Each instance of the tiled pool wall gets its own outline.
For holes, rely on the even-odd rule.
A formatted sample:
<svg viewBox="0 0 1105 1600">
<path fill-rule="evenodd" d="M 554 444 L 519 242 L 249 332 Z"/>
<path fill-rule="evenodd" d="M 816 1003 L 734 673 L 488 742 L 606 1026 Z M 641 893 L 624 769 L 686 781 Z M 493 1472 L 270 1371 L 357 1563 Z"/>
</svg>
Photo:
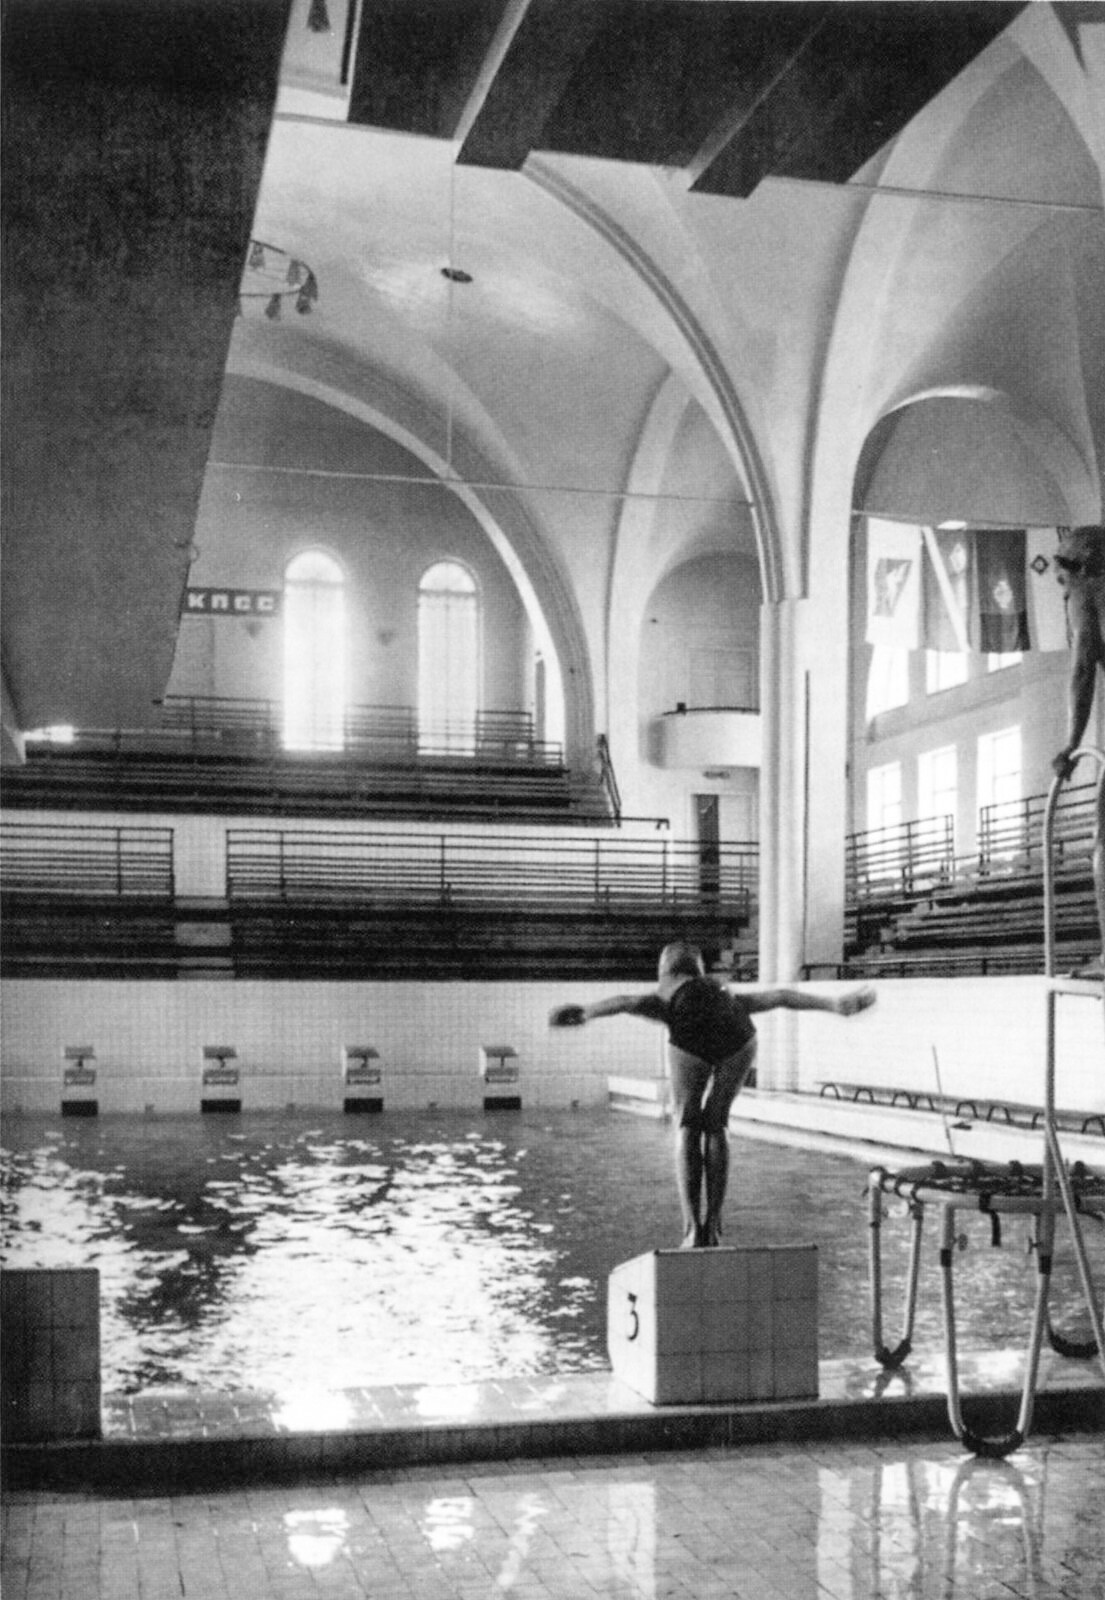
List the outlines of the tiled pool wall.
<svg viewBox="0 0 1105 1600">
<path fill-rule="evenodd" d="M 607 1104 L 609 1076 L 658 1078 L 663 1064 L 663 1031 L 639 1018 L 609 1018 L 580 1029 L 550 1030 L 546 1019 L 553 1005 L 618 993 L 623 984 L 424 982 L 137 981 L 12 979 L 0 985 L 4 1023 L 0 1045 L 0 1109 L 6 1114 L 57 1112 L 61 1106 L 66 1050 L 89 1045 L 95 1052 L 95 1082 L 67 1092 L 94 1099 L 100 1113 L 179 1113 L 200 1109 L 205 1047 L 229 1045 L 236 1052 L 241 1110 L 340 1109 L 351 1091 L 343 1081 L 343 1052 L 348 1045 L 369 1045 L 378 1051 L 384 1109 L 477 1109 L 484 1103 L 481 1052 L 490 1043 L 515 1049 L 523 1105 L 561 1107 Z M 1040 977 L 881 981 L 877 1007 L 851 1020 L 817 1013 L 777 1012 L 760 1017 L 760 1088 L 816 1091 L 824 1079 L 942 1089 L 946 1093 L 1037 1103 L 1042 1098 L 1045 1057 L 1045 982 Z M 1077 998 L 1058 1003 L 1058 1103 L 1085 1111 L 1105 1110 L 1105 1032 L 1100 1001 Z M 853 985 L 818 984 L 820 992 L 835 993 Z"/>
</svg>

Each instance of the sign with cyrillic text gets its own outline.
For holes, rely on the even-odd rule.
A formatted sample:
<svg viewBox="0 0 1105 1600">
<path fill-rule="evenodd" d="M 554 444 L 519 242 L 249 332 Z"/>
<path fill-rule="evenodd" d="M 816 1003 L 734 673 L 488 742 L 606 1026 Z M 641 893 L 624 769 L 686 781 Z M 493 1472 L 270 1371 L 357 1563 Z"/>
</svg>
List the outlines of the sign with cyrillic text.
<svg viewBox="0 0 1105 1600">
<path fill-rule="evenodd" d="M 188 587 L 185 593 L 183 616 L 212 616 L 238 618 L 261 617 L 272 617 L 279 614 L 281 594 L 280 590 L 256 590 Z"/>
</svg>

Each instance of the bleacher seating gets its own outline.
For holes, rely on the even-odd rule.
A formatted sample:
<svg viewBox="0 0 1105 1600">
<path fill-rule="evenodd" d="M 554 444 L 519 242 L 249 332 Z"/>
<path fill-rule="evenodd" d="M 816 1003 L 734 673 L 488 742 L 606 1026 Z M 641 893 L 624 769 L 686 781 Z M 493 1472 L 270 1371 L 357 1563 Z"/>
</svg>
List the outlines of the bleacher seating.
<svg viewBox="0 0 1105 1600">
<path fill-rule="evenodd" d="M 668 937 L 686 937 L 713 954 L 730 935 L 731 927 L 710 916 L 685 912 L 661 919 L 648 915 L 526 911 L 468 914 L 445 910 L 380 913 L 311 909 L 283 915 L 257 907 L 236 909 L 232 917 L 234 973 L 238 977 L 376 979 L 424 981 L 521 980 L 606 980 L 642 983 L 654 980 L 657 946 Z"/>
<path fill-rule="evenodd" d="M 707 889 L 702 886 L 697 849 L 656 836 L 644 839 L 511 836 L 361 834 L 232 829 L 227 834 L 227 876 L 235 972 L 293 975 L 492 977 L 652 977 L 658 944 L 681 934 L 714 952 L 730 945 L 749 919 L 757 859 L 751 847 L 724 847 Z"/>
<path fill-rule="evenodd" d="M 616 784 L 601 750 L 592 771 L 574 771 L 565 766 L 561 745 L 536 738 L 528 713 L 482 711 L 470 729 L 436 731 L 419 727 L 413 711 L 399 707 L 354 707 L 348 712 L 340 750 L 286 750 L 273 702 L 192 697 L 164 702 L 160 723 L 143 729 L 77 730 L 69 743 L 31 742 L 24 765 L 5 774 L 5 803 L 8 807 L 172 813 L 191 810 L 283 816 L 384 816 L 600 825 L 618 821 Z"/>
<path fill-rule="evenodd" d="M 652 977 L 658 945 L 677 935 L 692 939 L 713 954 L 729 949 L 749 921 L 756 870 L 755 847 L 724 847 L 703 884 L 696 846 L 676 845 L 656 832 L 638 840 L 615 835 L 404 832 L 228 829 L 225 898 L 196 903 L 173 895 L 172 829 L 38 824 L 7 819 L 0 831 L 1 864 L 8 872 L 4 894 L 4 971 L 7 976 L 365 978 L 374 976 L 478 978 Z"/>
<path fill-rule="evenodd" d="M 6 823 L 0 831 L 0 881 L 3 917 L 3 969 L 6 976 L 174 976 L 176 968 L 173 842 L 171 829 L 160 827 L 61 826 L 29 823 Z"/>
<path fill-rule="evenodd" d="M 1013 805 L 988 807 L 980 816 L 978 855 L 955 859 L 941 840 L 950 840 L 950 819 L 937 819 L 923 832 L 914 824 L 849 839 L 844 964 L 807 970 L 807 976 L 941 976 L 1041 972 L 1043 968 L 1043 898 L 1042 823 L 1047 796 L 1032 796 Z M 1057 964 L 1066 971 L 1087 964 L 1100 949 L 1100 941 L 1092 876 L 1093 785 L 1063 790 L 1055 813 L 1054 848 Z"/>
</svg>

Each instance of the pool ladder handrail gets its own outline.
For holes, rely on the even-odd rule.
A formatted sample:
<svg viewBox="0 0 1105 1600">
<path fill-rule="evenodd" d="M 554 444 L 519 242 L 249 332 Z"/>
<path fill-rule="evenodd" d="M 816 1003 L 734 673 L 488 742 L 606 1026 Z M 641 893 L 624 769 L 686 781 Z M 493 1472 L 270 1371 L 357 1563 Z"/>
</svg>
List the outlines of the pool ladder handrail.
<svg viewBox="0 0 1105 1600">
<path fill-rule="evenodd" d="M 1042 840 L 1047 1021 L 1043 1127 L 1044 1135 L 1040 1204 L 1034 1211 L 1037 1288 L 1019 1412 L 1013 1431 L 991 1439 L 966 1426 L 960 1401 L 952 1272 L 956 1244 L 953 1204 L 943 1205 L 940 1255 L 942 1279 L 949 1418 L 956 1436 L 974 1456 L 1003 1458 L 1024 1443 L 1031 1426 L 1045 1328 L 1059 1353 L 1097 1356 L 1105 1373 L 1105 1332 L 1082 1233 L 1078 1204 L 1061 1148 L 1055 1115 L 1055 1068 L 1056 1000 L 1063 994 L 1105 997 L 1105 981 L 1056 978 L 1055 939 L 1054 821 L 1064 778 L 1054 777 L 1045 809 Z M 892 1350 L 883 1342 L 881 1314 L 881 1277 L 879 1247 L 881 1204 L 875 1186 L 881 1169 L 875 1169 L 869 1194 L 869 1216 L 875 1353 L 883 1367 L 892 1370 L 901 1365 L 911 1351 L 924 1206 L 916 1186 L 902 1190 L 912 1219 L 906 1315 L 899 1344 Z M 1094 1340 L 1082 1347 L 1066 1344 L 1051 1330 L 1048 1309 L 1058 1191 L 1067 1217 Z M 1070 770 L 1084 757 L 1095 759 L 1099 767 L 1097 805 L 1099 828 L 1105 825 L 1105 753 L 1094 747 L 1081 747 L 1072 754 Z"/>
<path fill-rule="evenodd" d="M 1076 1201 L 1060 1142 L 1055 1106 L 1057 1001 L 1061 995 L 1083 996 L 1105 1001 L 1105 978 L 1076 979 L 1056 977 L 1056 922 L 1053 835 L 1058 802 L 1065 778 L 1056 774 L 1050 788 L 1044 817 L 1043 834 L 1044 951 L 1047 986 L 1046 1062 L 1044 1092 L 1044 1129 L 1043 1194 L 1053 1223 L 1055 1187 L 1059 1189 L 1071 1232 L 1071 1237 L 1092 1330 L 1096 1353 L 1105 1374 L 1105 1328 L 1086 1252 Z M 1080 746 L 1071 756 L 1068 777 L 1081 759 L 1089 758 L 1097 763 L 1096 810 L 1098 834 L 1096 848 L 1102 848 L 1105 825 L 1105 751 L 1093 746 Z M 1105 927 L 1099 931 L 1105 941 Z"/>
<path fill-rule="evenodd" d="M 1066 777 L 1057 775 L 1053 778 L 1045 808 L 1042 837 L 1044 920 L 1044 962 L 1047 985 L 1046 1051 L 1043 1123 L 1044 1145 L 1041 1175 L 1041 1205 L 1035 1218 L 1037 1290 L 1019 1413 L 1014 1431 L 999 1439 L 989 1439 L 972 1432 L 964 1422 L 960 1405 L 951 1286 L 952 1223 L 950 1210 L 944 1213 L 941 1256 L 945 1284 L 944 1303 L 948 1376 L 948 1410 L 955 1434 L 973 1454 L 1002 1457 L 1019 1447 L 1030 1430 L 1037 1386 L 1039 1358 L 1046 1329 L 1054 1348 L 1061 1348 L 1051 1329 L 1048 1310 L 1058 1190 L 1066 1216 L 1094 1338 L 1082 1348 L 1067 1346 L 1067 1353 L 1098 1357 L 1105 1374 L 1105 1330 L 1087 1255 L 1078 1206 L 1059 1139 L 1055 1104 L 1057 999 L 1064 994 L 1102 998 L 1102 982 L 1056 977 L 1056 920 L 1054 866 L 1054 827 L 1059 797 Z M 1097 810 L 1100 819 L 1105 775 L 1105 752 L 1086 745 L 1072 753 L 1067 777 L 1083 757 L 1098 763 Z"/>
</svg>

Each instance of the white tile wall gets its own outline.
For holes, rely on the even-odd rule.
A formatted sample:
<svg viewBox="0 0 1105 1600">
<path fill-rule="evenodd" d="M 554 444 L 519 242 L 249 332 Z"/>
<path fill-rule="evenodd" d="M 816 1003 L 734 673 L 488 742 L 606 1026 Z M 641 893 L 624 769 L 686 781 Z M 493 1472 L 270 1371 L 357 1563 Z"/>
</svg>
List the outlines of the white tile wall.
<svg viewBox="0 0 1105 1600">
<path fill-rule="evenodd" d="M 549 1030 L 547 1016 L 555 1004 L 603 997 L 625 986 L 535 983 L 114 982 L 11 979 L 2 984 L 3 1031 L 0 1035 L 0 1109 L 52 1112 L 60 1102 L 65 1045 L 90 1043 L 96 1051 L 97 1091 L 101 1112 L 185 1111 L 198 1106 L 203 1045 L 226 1043 L 237 1048 L 244 1107 L 341 1106 L 342 1050 L 350 1042 L 373 1044 L 379 1051 L 385 1104 L 394 1107 L 473 1107 L 481 1104 L 480 1049 L 489 1040 L 515 1046 L 524 1105 L 606 1104 L 608 1077 L 660 1078 L 663 1060 L 663 1030 L 639 1018 L 608 1018 L 579 1029 Z M 759 1017 L 761 1088 L 793 1083 L 814 1093 L 823 1078 L 936 1088 L 935 1046 L 944 1092 L 1037 1103 L 1043 1091 L 1045 1006 L 1043 979 L 902 980 L 878 984 L 878 1006 L 850 1020 L 817 1013 L 776 1012 Z M 1060 1001 L 1059 1103 L 1089 1111 L 1105 1109 L 1105 1028 L 1100 1001 Z"/>
</svg>

